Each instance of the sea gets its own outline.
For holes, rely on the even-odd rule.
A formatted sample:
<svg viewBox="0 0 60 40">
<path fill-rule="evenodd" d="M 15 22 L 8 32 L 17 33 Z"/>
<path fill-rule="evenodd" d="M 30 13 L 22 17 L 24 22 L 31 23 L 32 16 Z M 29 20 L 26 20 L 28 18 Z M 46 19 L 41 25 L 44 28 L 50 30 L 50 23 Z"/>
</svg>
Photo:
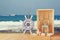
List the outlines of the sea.
<svg viewBox="0 0 60 40">
<path fill-rule="evenodd" d="M 27 15 L 14 15 L 14 16 L 9 15 L 9 16 L 0 16 L 0 23 L 1 21 L 20 21 L 21 20 L 24 21 L 25 20 L 25 16 L 27 16 Z M 54 27 L 55 30 L 54 31 L 55 31 L 55 33 L 60 33 L 60 27 Z M 60 15 L 54 15 L 54 20 L 58 19 L 57 20 L 60 20 Z M 37 16 L 36 15 L 32 15 L 33 16 L 32 19 L 33 21 L 36 21 L 37 20 Z M 31 15 L 30 15 L 31 16 Z"/>
<path fill-rule="evenodd" d="M 0 16 L 0 21 L 17 21 L 21 20 L 24 21 L 25 19 L 25 17 L 23 17 L 27 15 L 17 15 L 13 16 L 9 15 L 11 16 Z M 55 19 L 60 20 L 60 15 L 54 15 L 54 20 L 57 20 Z M 38 20 L 37 19 L 37 16 L 35 15 L 31 15 L 33 16 L 32 19 L 34 21 Z"/>
</svg>

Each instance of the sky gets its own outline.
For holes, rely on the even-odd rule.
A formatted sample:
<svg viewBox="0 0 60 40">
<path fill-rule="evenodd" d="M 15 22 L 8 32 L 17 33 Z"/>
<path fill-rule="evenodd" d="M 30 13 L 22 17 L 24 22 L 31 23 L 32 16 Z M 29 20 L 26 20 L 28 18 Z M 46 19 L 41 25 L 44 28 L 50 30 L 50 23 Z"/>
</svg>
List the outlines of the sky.
<svg viewBox="0 0 60 40">
<path fill-rule="evenodd" d="M 20 15 L 24 15 L 28 14 L 29 11 L 29 14 L 34 15 L 36 14 L 36 10 L 39 9 L 51 9 L 49 8 L 54 9 L 55 14 L 54 12 L 55 15 L 60 15 L 60 0 L 0 0 L 0 15 L 6 15 L 15 14 Z"/>
</svg>

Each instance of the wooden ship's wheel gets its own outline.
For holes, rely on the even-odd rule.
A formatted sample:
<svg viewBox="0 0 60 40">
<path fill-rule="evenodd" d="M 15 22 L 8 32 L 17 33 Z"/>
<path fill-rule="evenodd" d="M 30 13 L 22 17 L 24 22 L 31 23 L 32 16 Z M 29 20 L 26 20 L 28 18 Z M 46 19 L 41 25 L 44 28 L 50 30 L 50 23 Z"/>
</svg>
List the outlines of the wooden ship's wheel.
<svg viewBox="0 0 60 40">
<path fill-rule="evenodd" d="M 32 33 L 31 30 L 32 30 L 34 26 L 34 22 L 32 20 L 32 16 L 28 14 L 28 15 L 25 16 L 25 20 L 23 24 L 24 33 L 26 33 L 26 31 L 30 31 L 30 33 Z"/>
</svg>

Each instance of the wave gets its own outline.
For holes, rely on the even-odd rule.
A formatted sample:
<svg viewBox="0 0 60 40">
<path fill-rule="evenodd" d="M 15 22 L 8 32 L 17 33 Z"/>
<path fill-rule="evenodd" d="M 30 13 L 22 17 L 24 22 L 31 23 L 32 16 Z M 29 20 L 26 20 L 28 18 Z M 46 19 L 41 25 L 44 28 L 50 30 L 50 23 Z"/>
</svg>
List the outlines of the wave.
<svg viewBox="0 0 60 40">
<path fill-rule="evenodd" d="M 11 29 L 16 29 L 21 28 L 19 29 L 23 28 L 23 21 L 21 19 L 19 22 L 15 21 L 16 22 L 12 21 L 1 21 L 0 24 L 0 30 L 4 30 Z M 60 27 L 60 20 L 54 20 L 54 27 Z M 37 26 L 37 21 L 34 21 L 34 27 L 36 30 Z"/>
</svg>

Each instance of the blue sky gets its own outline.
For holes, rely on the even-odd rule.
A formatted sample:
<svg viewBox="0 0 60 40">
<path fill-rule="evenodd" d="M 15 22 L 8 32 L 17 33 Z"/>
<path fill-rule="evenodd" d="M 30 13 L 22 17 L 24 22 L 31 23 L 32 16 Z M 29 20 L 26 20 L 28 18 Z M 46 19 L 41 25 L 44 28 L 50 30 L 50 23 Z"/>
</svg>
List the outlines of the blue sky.
<svg viewBox="0 0 60 40">
<path fill-rule="evenodd" d="M 55 10 L 55 15 L 60 15 L 60 0 L 0 0 L 0 15 L 4 15 L 15 14 L 19 14 L 17 15 L 23 14 L 23 15 L 27 14 L 27 11 L 29 11 L 31 15 L 32 15 L 36 14 L 36 10 L 39 9 L 47 9 L 45 8 L 49 9 L 48 8 L 50 9 L 51 8 Z"/>
</svg>

